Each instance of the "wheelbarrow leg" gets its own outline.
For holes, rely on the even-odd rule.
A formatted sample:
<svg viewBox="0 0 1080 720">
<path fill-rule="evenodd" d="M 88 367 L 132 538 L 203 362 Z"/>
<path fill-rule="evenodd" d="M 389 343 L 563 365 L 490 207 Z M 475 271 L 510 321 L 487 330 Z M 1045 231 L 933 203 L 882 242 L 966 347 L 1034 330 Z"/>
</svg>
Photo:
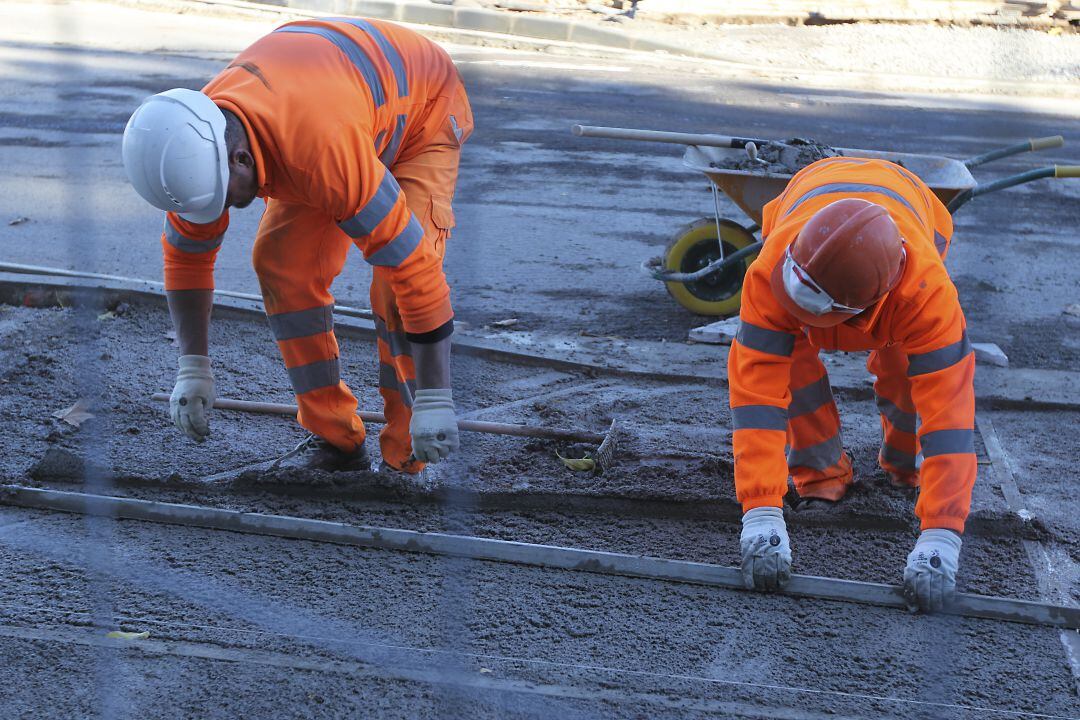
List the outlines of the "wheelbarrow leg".
<svg viewBox="0 0 1080 720">
<path fill-rule="evenodd" d="M 718 260 L 721 261 L 725 259 L 725 252 L 721 226 L 720 189 L 714 184 L 710 182 L 714 203 L 714 212 L 717 234 L 717 241 L 720 254 Z"/>
</svg>

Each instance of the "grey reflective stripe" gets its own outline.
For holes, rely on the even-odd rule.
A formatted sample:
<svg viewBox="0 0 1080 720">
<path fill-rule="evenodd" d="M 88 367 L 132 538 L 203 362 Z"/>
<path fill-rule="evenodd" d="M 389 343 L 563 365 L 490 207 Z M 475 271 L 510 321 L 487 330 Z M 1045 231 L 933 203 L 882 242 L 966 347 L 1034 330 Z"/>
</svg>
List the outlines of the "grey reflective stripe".
<svg viewBox="0 0 1080 720">
<path fill-rule="evenodd" d="M 827 375 L 814 382 L 801 388 L 792 390 L 792 398 L 788 409 L 789 417 L 793 418 L 812 413 L 823 406 L 834 402 L 829 379 Z"/>
<path fill-rule="evenodd" d="M 321 388 L 337 385 L 340 379 L 339 363 L 337 359 L 331 359 L 287 369 L 295 394 L 300 395 Z"/>
<path fill-rule="evenodd" d="M 326 21 L 347 23 L 362 30 L 372 38 L 381 50 L 393 71 L 398 89 L 398 97 L 405 97 L 409 94 L 408 81 L 403 59 L 396 47 L 391 44 L 384 34 L 369 22 L 361 19 L 341 17 L 342 18 L 327 18 Z"/>
<path fill-rule="evenodd" d="M 389 167 L 395 160 L 402 140 L 407 119 L 407 115 L 403 114 L 397 116 L 394 130 L 389 143 L 379 158 L 383 165 Z"/>
<path fill-rule="evenodd" d="M 339 223 L 339 227 L 352 238 L 361 238 L 373 233 L 394 207 L 401 193 L 400 186 L 389 170 L 385 170 L 383 178 L 374 195 L 356 215 Z"/>
<path fill-rule="evenodd" d="M 898 470 L 914 472 L 917 468 L 915 455 L 901 451 L 887 444 L 882 444 L 880 452 L 881 459 L 886 463 Z"/>
<path fill-rule="evenodd" d="M 742 345 L 748 348 L 767 353 L 782 356 L 790 356 L 793 352 L 796 336 L 789 333 L 763 328 L 741 320 L 735 339 Z"/>
<path fill-rule="evenodd" d="M 333 304 L 304 310 L 282 313 L 267 316 L 272 333 L 277 341 L 281 341 L 322 334 L 333 330 Z"/>
<path fill-rule="evenodd" d="M 371 60 L 356 42 L 343 33 L 329 28 L 321 27 L 292 25 L 279 28 L 273 32 L 281 32 L 311 34 L 325 38 L 338 47 L 347 58 L 357 69 L 363 77 L 370 90 L 376 107 L 380 107 L 385 104 L 385 89 L 374 65 Z"/>
<path fill-rule="evenodd" d="M 912 212 L 921 223 L 923 218 L 904 197 L 892 190 L 882 186 L 860 183 L 831 183 L 814 188 L 806 192 L 784 212 L 785 217 L 806 201 L 822 195 L 841 193 L 854 193 L 877 194 L 883 195 L 900 202 Z"/>
<path fill-rule="evenodd" d="M 403 384 L 399 382 L 394 367 L 388 364 L 380 363 L 379 370 L 379 387 L 388 390 L 394 391 L 400 394 L 402 402 L 408 407 L 412 407 L 412 402 L 416 389 L 415 380 L 410 380 Z"/>
<path fill-rule="evenodd" d="M 910 377 L 926 374 L 942 370 L 952 366 L 961 361 L 973 351 L 965 329 L 960 340 L 937 350 L 908 356 L 909 364 L 907 374 Z"/>
<path fill-rule="evenodd" d="M 802 449 L 789 449 L 787 459 L 789 468 L 794 467 L 807 467 L 817 470 L 826 470 L 839 462 L 843 450 L 839 433 L 828 440 Z"/>
<path fill-rule="evenodd" d="M 934 244 L 939 256 L 943 256 L 947 247 L 948 242 L 947 239 L 936 230 L 934 232 Z"/>
<path fill-rule="evenodd" d="M 733 430 L 751 429 L 784 431 L 787 427 L 787 411 L 779 407 L 763 405 L 754 405 L 731 408 L 733 426 Z"/>
<path fill-rule="evenodd" d="M 181 234 L 166 218 L 164 228 L 165 238 L 169 244 L 177 249 L 187 253 L 193 253 L 198 254 L 210 252 L 217 249 L 223 242 L 224 234 L 220 234 L 212 239 L 205 241 L 199 241 L 188 238 Z"/>
<path fill-rule="evenodd" d="M 386 326 L 385 322 L 380 318 L 375 316 L 375 325 L 377 337 L 385 343 L 388 347 L 392 356 L 411 356 L 411 344 L 407 338 L 406 333 L 399 331 L 389 331 Z"/>
<path fill-rule="evenodd" d="M 974 429 L 949 429 L 925 433 L 920 438 L 921 452 L 924 458 L 947 454 L 971 454 L 975 453 L 974 440 Z"/>
<path fill-rule="evenodd" d="M 901 431 L 913 434 L 916 432 L 916 415 L 902 410 L 889 400 L 881 396 L 877 396 L 876 401 L 879 412 L 889 421 L 892 426 Z"/>
<path fill-rule="evenodd" d="M 384 246 L 365 258 L 368 263 L 375 266 L 395 267 L 401 264 L 419 245 L 424 233 L 423 229 L 415 217 L 411 216 L 408 224 L 402 232 L 396 237 Z"/>
</svg>

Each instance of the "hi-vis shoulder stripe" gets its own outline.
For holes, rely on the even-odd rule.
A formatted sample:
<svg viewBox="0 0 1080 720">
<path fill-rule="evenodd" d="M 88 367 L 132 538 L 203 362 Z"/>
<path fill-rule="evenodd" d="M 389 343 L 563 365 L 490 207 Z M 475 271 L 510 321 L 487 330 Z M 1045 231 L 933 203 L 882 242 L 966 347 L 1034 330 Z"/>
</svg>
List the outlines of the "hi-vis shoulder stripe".
<svg viewBox="0 0 1080 720">
<path fill-rule="evenodd" d="M 867 183 L 831 183 L 812 188 L 792 203 L 790 207 L 785 211 L 784 216 L 788 215 L 805 202 L 813 198 L 829 194 L 879 194 L 890 198 L 899 202 L 911 211 L 914 216 L 920 223 L 924 222 L 922 216 L 909 201 L 898 193 L 886 187 Z"/>
<path fill-rule="evenodd" d="M 338 47 L 360 73 L 364 79 L 369 88 L 376 107 L 380 107 L 386 103 L 386 91 L 375 66 L 370 58 L 355 41 L 340 31 L 320 26 L 296 25 L 289 25 L 278 29 L 274 32 L 299 33 L 316 35 L 326 39 Z"/>
<path fill-rule="evenodd" d="M 398 97 L 406 97 L 409 93 L 408 81 L 404 61 L 401 55 L 381 31 L 368 21 L 357 18 L 339 17 L 341 18 L 327 18 L 326 21 L 346 23 L 360 29 L 370 36 L 379 47 L 389 64 L 394 74 L 398 90 Z"/>
</svg>

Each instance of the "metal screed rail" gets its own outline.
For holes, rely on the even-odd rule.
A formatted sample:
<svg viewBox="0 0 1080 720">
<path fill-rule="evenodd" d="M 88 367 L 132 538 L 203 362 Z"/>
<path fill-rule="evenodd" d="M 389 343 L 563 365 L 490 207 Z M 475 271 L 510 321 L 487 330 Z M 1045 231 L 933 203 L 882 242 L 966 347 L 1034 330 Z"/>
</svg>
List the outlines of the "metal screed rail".
<svg viewBox="0 0 1080 720">
<path fill-rule="evenodd" d="M 233 511 L 214 508 L 53 490 L 13 485 L 0 485 L 0 502 L 24 507 L 189 526 L 398 551 L 414 552 L 566 570 L 689 583 L 742 590 L 741 572 L 736 568 L 694 562 L 464 536 L 355 525 L 293 517 Z M 1080 609 L 1020 600 L 958 593 L 954 603 L 945 611 L 949 614 L 1080 630 Z M 900 586 L 800 575 L 794 575 L 784 593 L 788 595 L 898 608 L 907 608 Z"/>
</svg>

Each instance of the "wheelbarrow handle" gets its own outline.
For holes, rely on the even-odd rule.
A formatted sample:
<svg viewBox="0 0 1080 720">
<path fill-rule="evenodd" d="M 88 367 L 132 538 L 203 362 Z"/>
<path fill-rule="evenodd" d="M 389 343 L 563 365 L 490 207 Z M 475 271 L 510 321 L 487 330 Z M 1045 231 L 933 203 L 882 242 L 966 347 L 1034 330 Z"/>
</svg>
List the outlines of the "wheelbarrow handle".
<svg viewBox="0 0 1080 720">
<path fill-rule="evenodd" d="M 591 126 L 577 124 L 572 126 L 572 133 L 576 136 L 640 141 L 729 148 L 744 148 L 746 144 L 752 142 L 760 146 L 769 141 L 759 139 L 711 134 L 698 134 L 611 127 Z"/>
<path fill-rule="evenodd" d="M 958 195 L 949 202 L 948 209 L 951 214 L 975 197 L 1044 178 L 1080 178 L 1080 165 L 1062 166 L 1049 166 L 1028 171 L 996 180 L 988 183 L 978 185 Z"/>
<path fill-rule="evenodd" d="M 963 161 L 968 168 L 979 166 L 988 162 L 1020 153 L 1036 151 L 1064 146 L 1064 138 L 1060 135 L 1048 137 L 1033 138 L 978 155 Z"/>
</svg>

